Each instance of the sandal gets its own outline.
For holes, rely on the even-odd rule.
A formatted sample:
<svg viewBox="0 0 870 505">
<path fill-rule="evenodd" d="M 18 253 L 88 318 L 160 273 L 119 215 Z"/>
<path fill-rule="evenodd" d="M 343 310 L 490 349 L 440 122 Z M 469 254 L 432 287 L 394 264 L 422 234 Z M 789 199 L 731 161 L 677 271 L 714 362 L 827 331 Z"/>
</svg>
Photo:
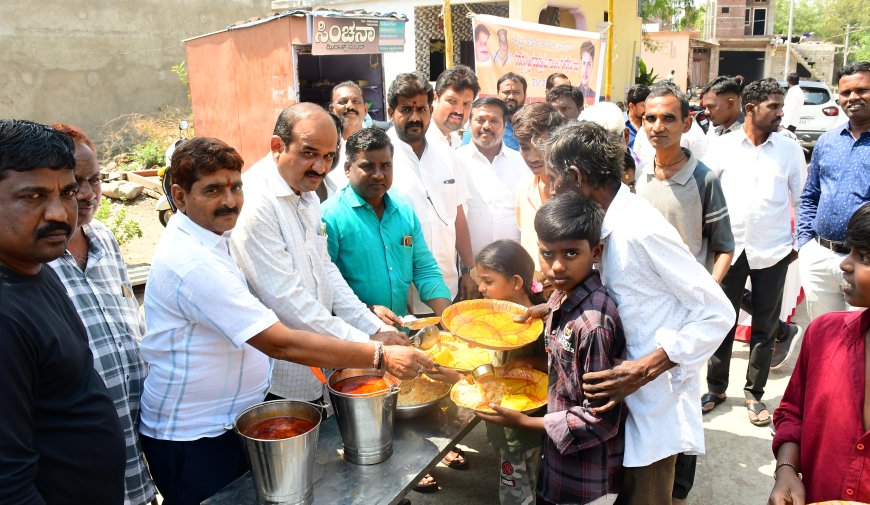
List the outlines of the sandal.
<svg viewBox="0 0 870 505">
<path fill-rule="evenodd" d="M 442 462 L 447 466 L 453 469 L 464 469 L 468 467 L 468 463 L 466 459 L 463 451 L 457 447 L 455 447 L 443 458 Z"/>
<path fill-rule="evenodd" d="M 714 410 L 717 406 L 725 401 L 727 397 L 724 393 L 720 395 L 718 394 L 708 392 L 701 397 L 701 401 L 702 405 L 701 408 L 702 414 L 706 414 Z"/>
<path fill-rule="evenodd" d="M 745 404 L 747 408 L 749 420 L 754 426 L 765 426 L 771 423 L 772 418 L 764 403 L 754 400 L 747 400 Z"/>
<path fill-rule="evenodd" d="M 432 475 L 427 473 L 415 486 L 413 490 L 422 493 L 432 493 L 438 490 L 438 483 Z"/>
</svg>

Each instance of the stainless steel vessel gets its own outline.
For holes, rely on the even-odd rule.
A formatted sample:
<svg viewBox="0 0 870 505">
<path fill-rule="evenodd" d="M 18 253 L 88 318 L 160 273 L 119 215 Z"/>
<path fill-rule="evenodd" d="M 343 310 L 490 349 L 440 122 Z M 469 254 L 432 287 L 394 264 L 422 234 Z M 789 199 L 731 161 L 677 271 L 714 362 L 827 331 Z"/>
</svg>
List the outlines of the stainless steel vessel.
<svg viewBox="0 0 870 505">
<path fill-rule="evenodd" d="M 253 406 L 241 412 L 234 422 L 234 428 L 244 441 L 251 464 L 251 472 L 259 503 L 266 505 L 288 504 L 297 505 L 309 505 L 313 503 L 313 488 L 315 465 L 315 456 L 321 416 L 320 410 L 310 403 L 290 400 L 275 400 Z M 263 440 L 249 437 L 245 433 L 252 425 L 267 419 L 284 416 L 304 419 L 314 423 L 315 427 L 307 432 L 292 438 L 275 440 Z"/>
<path fill-rule="evenodd" d="M 376 369 L 345 369 L 332 372 L 327 382 L 327 387 L 336 416 L 343 443 L 345 460 L 356 464 L 365 465 L 377 464 L 389 458 L 392 454 L 393 423 L 395 414 L 400 381 L 394 377 Z M 382 377 L 391 385 L 390 389 L 382 392 L 359 395 L 346 394 L 337 391 L 332 387 L 341 380 L 358 376 L 373 376 Z"/>
</svg>

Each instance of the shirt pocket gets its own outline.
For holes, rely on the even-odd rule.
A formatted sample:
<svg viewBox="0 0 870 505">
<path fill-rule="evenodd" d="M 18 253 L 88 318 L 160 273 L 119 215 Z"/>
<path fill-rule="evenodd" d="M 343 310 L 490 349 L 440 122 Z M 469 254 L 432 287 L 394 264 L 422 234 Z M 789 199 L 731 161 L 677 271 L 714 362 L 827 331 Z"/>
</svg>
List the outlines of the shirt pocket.
<svg viewBox="0 0 870 505">
<path fill-rule="evenodd" d="M 776 173 L 759 177 L 758 186 L 758 195 L 761 202 L 763 202 L 763 209 L 766 214 L 778 214 L 780 206 L 789 204 L 789 198 L 788 177 L 784 174 Z"/>
<path fill-rule="evenodd" d="M 410 284 L 413 280 L 413 246 L 408 246 L 400 245 L 397 252 L 396 257 L 398 264 L 398 270 L 401 280 Z"/>
</svg>

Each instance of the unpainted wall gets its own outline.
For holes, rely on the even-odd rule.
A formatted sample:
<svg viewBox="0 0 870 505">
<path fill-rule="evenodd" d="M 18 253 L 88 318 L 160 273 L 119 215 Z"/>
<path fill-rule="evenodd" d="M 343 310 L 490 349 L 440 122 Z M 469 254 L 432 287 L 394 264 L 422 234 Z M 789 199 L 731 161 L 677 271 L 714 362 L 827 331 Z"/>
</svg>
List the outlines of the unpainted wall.
<svg viewBox="0 0 870 505">
<path fill-rule="evenodd" d="M 167 106 L 183 106 L 188 102 L 187 91 L 170 68 L 185 59 L 183 39 L 219 30 L 238 21 L 269 14 L 270 0 L 224 0 L 219 2 L 206 0 L 47 0 L 36 2 L 29 0 L 3 0 L 0 6 L 0 117 L 29 119 L 45 123 L 61 121 L 78 125 L 97 141 L 101 140 L 101 130 L 106 123 L 124 114 L 135 113 L 154 113 Z"/>
</svg>

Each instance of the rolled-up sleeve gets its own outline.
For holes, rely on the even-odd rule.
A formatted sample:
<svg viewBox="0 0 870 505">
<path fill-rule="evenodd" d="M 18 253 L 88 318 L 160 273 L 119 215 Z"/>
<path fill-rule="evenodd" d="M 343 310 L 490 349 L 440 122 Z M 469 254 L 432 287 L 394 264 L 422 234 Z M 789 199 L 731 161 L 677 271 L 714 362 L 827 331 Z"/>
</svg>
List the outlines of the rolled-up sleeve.
<svg viewBox="0 0 870 505">
<path fill-rule="evenodd" d="M 237 274 L 228 271 L 220 265 L 200 263 L 180 278 L 176 293 L 177 303 L 184 316 L 223 335 L 237 347 L 241 347 L 250 339 L 280 321 L 275 313 L 262 304 L 248 289 L 247 285 Z"/>
</svg>

